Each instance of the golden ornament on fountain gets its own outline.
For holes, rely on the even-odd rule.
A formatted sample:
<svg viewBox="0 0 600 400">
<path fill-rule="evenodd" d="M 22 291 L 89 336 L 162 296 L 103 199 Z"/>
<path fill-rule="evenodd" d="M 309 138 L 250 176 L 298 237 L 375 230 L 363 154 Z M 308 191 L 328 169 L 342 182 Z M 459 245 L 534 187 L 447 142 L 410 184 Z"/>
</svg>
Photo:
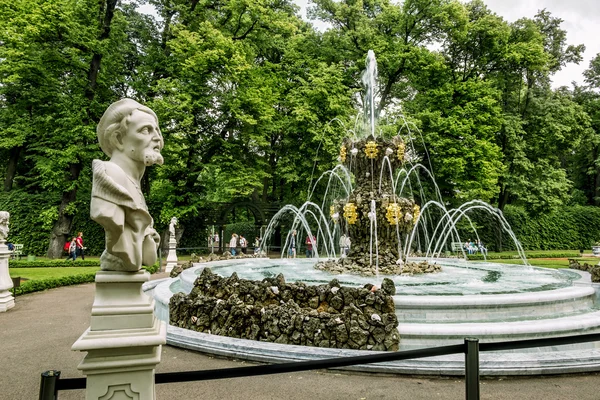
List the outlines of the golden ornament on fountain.
<svg viewBox="0 0 600 400">
<path fill-rule="evenodd" d="M 370 141 L 366 143 L 365 148 L 365 153 L 368 158 L 373 159 L 377 157 L 378 153 L 377 143 L 374 141 Z"/>
<path fill-rule="evenodd" d="M 398 225 L 398 223 L 402 217 L 402 212 L 400 206 L 396 203 L 394 203 L 387 206 L 386 218 L 389 224 L 392 225 Z"/>
<path fill-rule="evenodd" d="M 347 154 L 347 150 L 345 145 L 342 145 L 340 149 L 340 153 L 339 157 L 341 162 L 345 162 Z"/>
<path fill-rule="evenodd" d="M 402 142 L 400 142 L 397 147 L 397 156 L 398 160 L 402 162 L 404 161 L 405 151 L 405 144 Z"/>
<path fill-rule="evenodd" d="M 356 206 L 352 203 L 349 202 L 344 205 L 343 210 L 344 208 L 344 213 L 343 215 L 346 220 L 348 224 L 352 225 L 356 223 L 358 216 L 357 212 L 356 211 Z"/>
<path fill-rule="evenodd" d="M 416 224 L 420 214 L 420 207 L 418 204 L 414 204 L 413 211 L 413 224 Z"/>
</svg>

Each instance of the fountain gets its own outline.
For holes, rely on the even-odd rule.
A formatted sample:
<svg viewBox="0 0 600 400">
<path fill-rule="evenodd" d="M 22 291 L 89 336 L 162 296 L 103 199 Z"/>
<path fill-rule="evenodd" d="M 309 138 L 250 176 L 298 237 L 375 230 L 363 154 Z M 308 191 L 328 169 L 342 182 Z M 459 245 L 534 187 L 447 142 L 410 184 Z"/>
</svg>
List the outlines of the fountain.
<svg viewBox="0 0 600 400">
<path fill-rule="evenodd" d="M 394 301 L 400 338 L 399 349 L 403 350 L 461 343 L 465 337 L 477 337 L 483 342 L 527 339 L 600 332 L 600 312 L 597 308 L 598 285 L 591 283 L 589 273 L 572 270 L 553 270 L 529 266 L 521 246 L 501 212 L 488 204 L 475 199 L 454 209 L 447 209 L 430 168 L 421 164 L 413 142 L 422 137 L 416 127 L 405 120 L 396 136 L 388 138 L 376 131 L 376 64 L 374 54 L 370 51 L 367 57 L 367 69 L 363 77 L 366 88 L 363 118 L 341 145 L 338 166 L 319 177 L 312 187 L 310 199 L 299 207 L 287 205 L 274 216 L 266 230 L 261 246 L 267 247 L 276 227 L 291 216 L 290 232 L 299 231 L 297 238 L 308 237 L 317 258 L 285 259 L 290 235 L 285 240 L 281 259 L 236 259 L 198 264 L 182 272 L 178 278 L 152 282 L 146 285 L 146 291 L 156 298 L 156 315 L 163 320 L 169 322 L 169 299 L 176 292 L 191 293 L 196 280 L 206 266 L 224 278 L 236 273 L 240 278 L 253 279 L 273 278 L 282 272 L 288 282 L 302 282 L 308 285 L 323 285 L 335 277 L 344 286 L 357 287 L 370 283 L 380 287 L 384 279 L 391 279 L 396 287 Z M 600 370 L 600 350 L 597 343 L 584 344 L 481 354 L 480 369 L 483 375 L 522 375 L 592 371 Z M 313 359 L 364 354 L 367 350 L 334 349 L 252 341 L 208 334 L 170 326 L 166 337 L 169 344 L 210 353 L 267 362 Z M 463 220 L 478 235 L 468 214 L 475 209 L 491 213 L 512 239 L 523 261 L 522 266 L 482 262 L 474 263 L 458 257 L 448 258 L 441 257 L 450 242 L 461 242 L 457 224 Z M 459 355 L 358 366 L 353 368 L 373 372 L 458 375 L 464 374 L 464 359 Z M 317 185 L 327 183 L 322 201 L 312 199 Z M 426 198 L 422 178 L 428 178 L 434 193 L 434 199 Z M 346 237 L 350 243 L 350 251 L 346 254 Z"/>
</svg>

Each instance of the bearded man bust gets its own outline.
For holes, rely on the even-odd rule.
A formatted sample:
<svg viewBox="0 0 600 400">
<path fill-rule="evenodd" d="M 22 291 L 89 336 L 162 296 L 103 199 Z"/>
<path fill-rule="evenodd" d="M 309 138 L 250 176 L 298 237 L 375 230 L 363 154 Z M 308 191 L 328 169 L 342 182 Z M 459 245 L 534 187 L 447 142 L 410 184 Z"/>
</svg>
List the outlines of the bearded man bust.
<svg viewBox="0 0 600 400">
<path fill-rule="evenodd" d="M 94 160 L 92 164 L 93 178 L 91 209 L 91 218 L 105 229 L 106 247 L 101 257 L 101 270 L 137 272 L 143 265 L 148 266 L 155 264 L 160 237 L 153 227 L 153 220 L 149 213 L 141 188 L 141 181 L 147 166 L 164 163 L 160 152 L 164 145 L 156 114 L 149 108 L 131 99 L 126 98 L 111 104 L 103 115 L 97 127 L 97 135 L 101 149 L 111 159 L 108 161 Z"/>
</svg>

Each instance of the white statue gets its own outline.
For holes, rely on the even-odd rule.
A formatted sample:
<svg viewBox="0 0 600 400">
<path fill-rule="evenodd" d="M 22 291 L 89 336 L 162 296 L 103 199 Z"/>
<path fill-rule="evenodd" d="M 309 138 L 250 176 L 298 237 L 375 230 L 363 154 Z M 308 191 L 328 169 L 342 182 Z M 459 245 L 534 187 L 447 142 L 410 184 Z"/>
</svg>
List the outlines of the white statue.
<svg viewBox="0 0 600 400">
<path fill-rule="evenodd" d="M 6 211 L 0 211 L 0 243 L 5 241 L 8 236 L 9 228 L 9 213 Z"/>
<path fill-rule="evenodd" d="M 172 217 L 169 227 L 169 232 L 172 237 L 175 237 L 175 228 L 178 222 L 177 218 L 176 217 Z"/>
<path fill-rule="evenodd" d="M 103 115 L 97 127 L 97 133 L 100 146 L 104 153 L 110 157 L 109 161 L 94 160 L 92 165 L 93 173 L 93 181 L 91 207 L 91 218 L 105 228 L 106 248 L 101 257 L 101 270 L 137 272 L 144 265 L 153 265 L 156 261 L 156 252 L 161 238 L 153 227 L 153 220 L 148 211 L 140 185 L 146 166 L 164 163 L 160 152 L 164 145 L 156 114 L 150 109 L 131 99 L 126 98 L 111 104 Z"/>
</svg>

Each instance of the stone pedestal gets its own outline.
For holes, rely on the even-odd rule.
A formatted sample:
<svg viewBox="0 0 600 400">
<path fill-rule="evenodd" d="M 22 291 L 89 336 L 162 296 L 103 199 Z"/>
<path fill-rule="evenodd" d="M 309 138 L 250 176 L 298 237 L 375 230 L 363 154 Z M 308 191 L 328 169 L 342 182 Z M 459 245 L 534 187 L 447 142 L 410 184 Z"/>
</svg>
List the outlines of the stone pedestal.
<svg viewBox="0 0 600 400">
<path fill-rule="evenodd" d="M 15 306 L 14 298 L 9 290 L 13 287 L 12 280 L 9 273 L 9 267 L 8 262 L 11 254 L 3 239 L 0 242 L 0 312 L 5 312 L 11 308 Z"/>
<path fill-rule="evenodd" d="M 177 264 L 178 259 L 177 258 L 176 251 L 177 243 L 174 235 L 170 235 L 169 246 L 169 251 L 167 256 L 166 273 L 170 273 L 172 270 Z"/>
<path fill-rule="evenodd" d="M 142 284 L 149 280 L 149 273 L 143 270 L 136 272 L 99 271 L 96 275 L 96 293 L 93 305 L 90 328 L 73 344 L 72 350 L 89 352 L 78 367 L 87 377 L 86 400 L 109 400 L 122 399 L 155 400 L 154 382 L 155 366 L 160 362 L 161 352 L 161 345 L 166 343 L 166 325 L 153 316 L 154 300 L 142 292 Z"/>
</svg>

